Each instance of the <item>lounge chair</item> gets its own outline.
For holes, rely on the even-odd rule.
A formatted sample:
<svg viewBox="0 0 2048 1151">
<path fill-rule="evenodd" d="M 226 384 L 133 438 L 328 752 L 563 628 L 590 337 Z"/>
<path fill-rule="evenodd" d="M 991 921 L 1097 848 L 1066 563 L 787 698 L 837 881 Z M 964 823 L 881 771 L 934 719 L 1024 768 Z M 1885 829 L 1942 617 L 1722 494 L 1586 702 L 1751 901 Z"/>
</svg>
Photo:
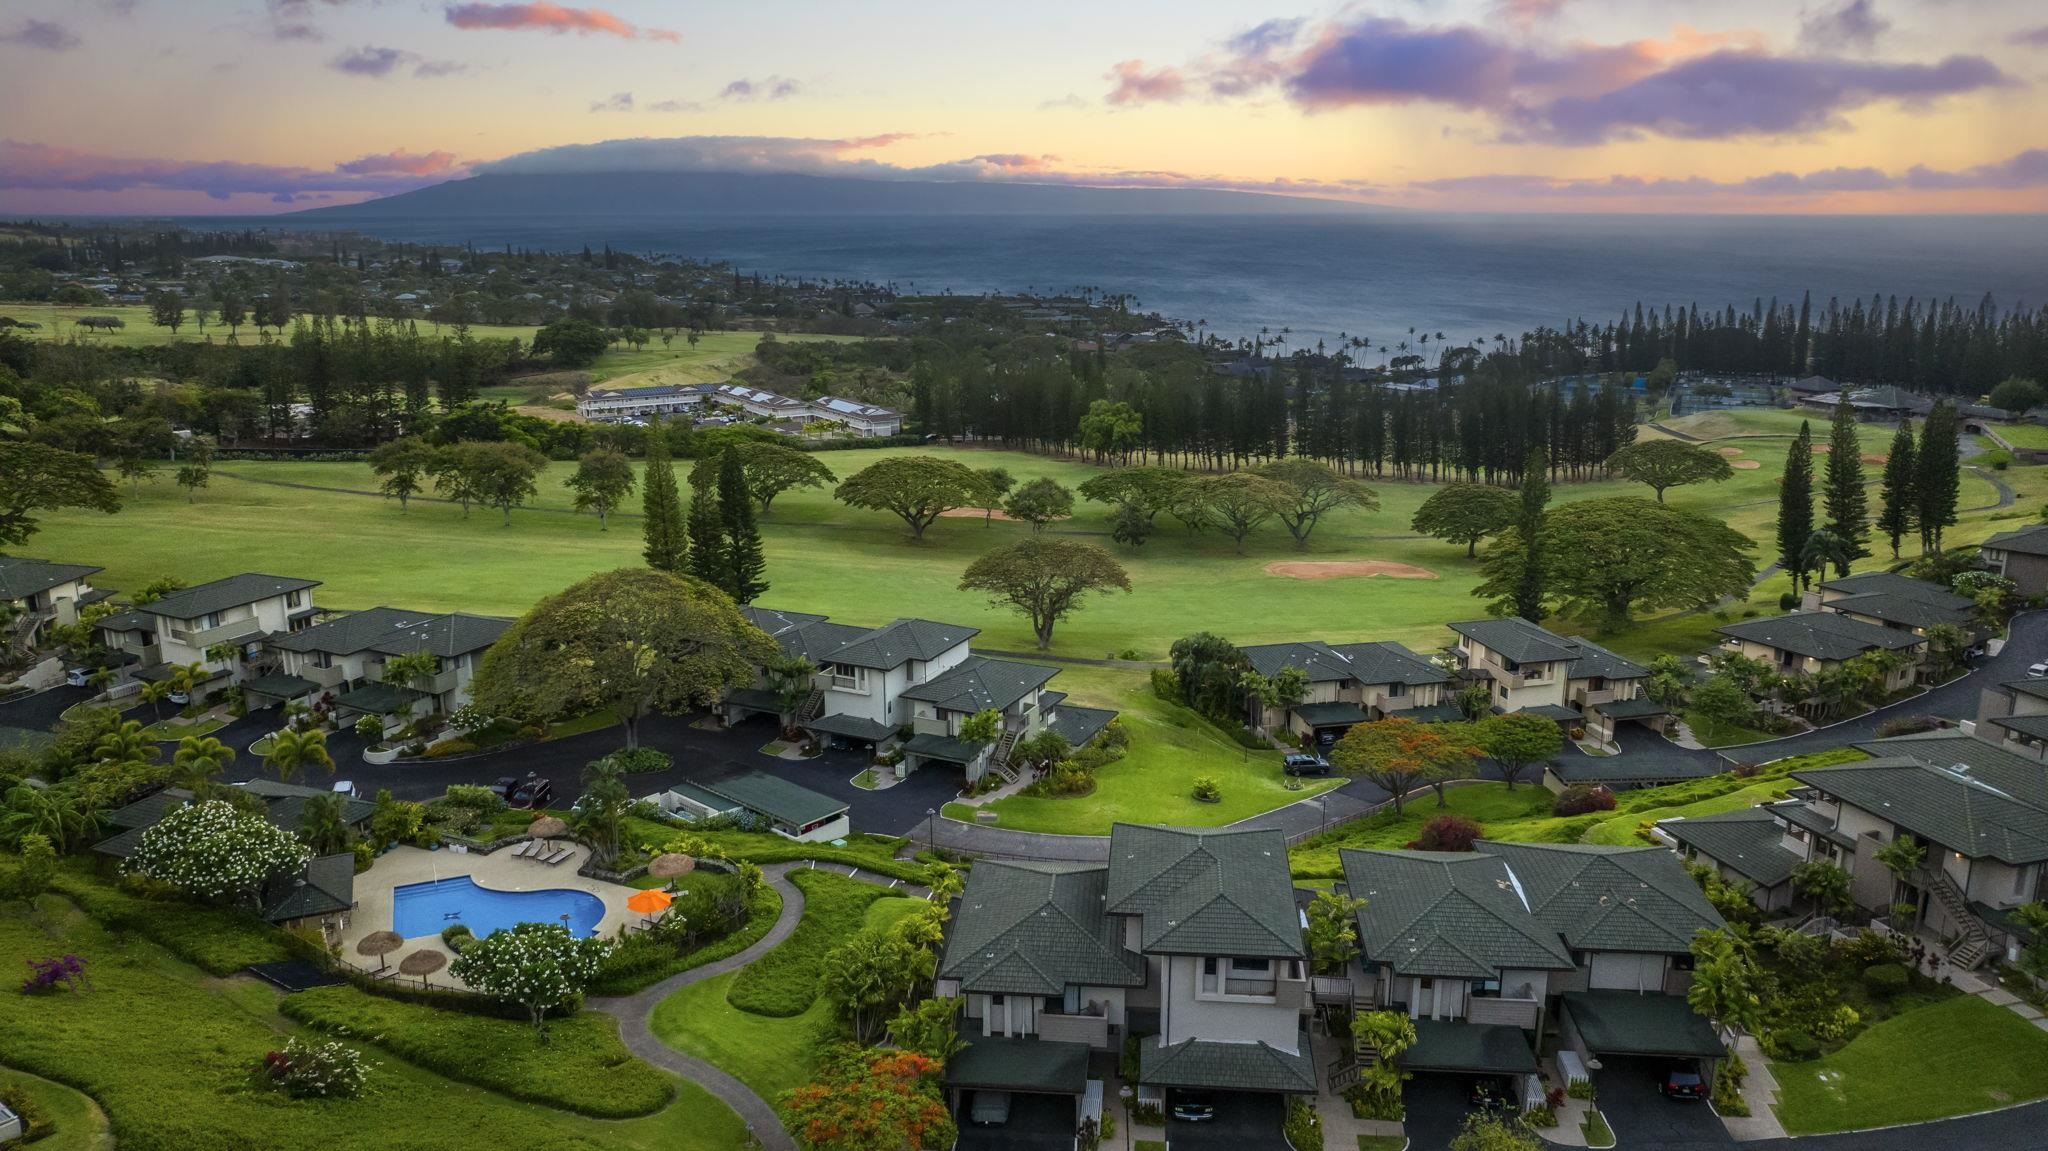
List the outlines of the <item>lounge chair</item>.
<svg viewBox="0 0 2048 1151">
<path fill-rule="evenodd" d="M 512 858 L 527 858 L 537 855 L 540 845 L 540 841 L 535 839 L 529 839 L 513 851 Z"/>
<path fill-rule="evenodd" d="M 556 866 L 573 859 L 576 853 L 572 850 L 567 848 L 559 850 L 544 861 L 551 866 Z"/>
</svg>

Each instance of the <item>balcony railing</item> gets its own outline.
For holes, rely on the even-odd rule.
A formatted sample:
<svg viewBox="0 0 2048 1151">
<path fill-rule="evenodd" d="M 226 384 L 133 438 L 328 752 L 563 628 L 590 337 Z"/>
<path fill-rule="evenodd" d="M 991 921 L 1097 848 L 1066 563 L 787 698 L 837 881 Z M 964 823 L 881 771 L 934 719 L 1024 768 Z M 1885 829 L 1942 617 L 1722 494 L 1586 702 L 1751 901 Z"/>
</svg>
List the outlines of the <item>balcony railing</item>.
<svg viewBox="0 0 2048 1151">
<path fill-rule="evenodd" d="M 1062 1014 L 1042 1011 L 1037 1018 L 1037 1035 L 1043 1040 L 1081 1043 L 1097 1049 L 1106 1049 L 1109 1045 L 1109 1029 L 1107 1016 L 1102 1015 Z"/>
<path fill-rule="evenodd" d="M 260 620 L 252 617 L 244 619 L 229 621 L 211 628 L 201 629 L 170 628 L 168 634 L 171 639 L 192 648 L 202 649 L 221 643 L 236 641 L 257 634 L 263 630 Z"/>
</svg>

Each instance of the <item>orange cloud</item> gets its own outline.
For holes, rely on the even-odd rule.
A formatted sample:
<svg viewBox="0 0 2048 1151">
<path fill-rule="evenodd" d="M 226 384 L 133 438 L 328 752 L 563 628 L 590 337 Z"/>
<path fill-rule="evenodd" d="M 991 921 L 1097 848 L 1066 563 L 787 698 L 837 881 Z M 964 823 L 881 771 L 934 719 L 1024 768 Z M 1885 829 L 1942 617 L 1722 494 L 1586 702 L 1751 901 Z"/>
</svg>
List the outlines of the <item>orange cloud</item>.
<svg viewBox="0 0 2048 1151">
<path fill-rule="evenodd" d="M 466 3 L 447 6 L 444 11 L 447 24 L 466 30 L 538 30 L 558 34 L 573 32 L 585 35 L 596 33 L 631 39 L 645 38 L 665 42 L 680 42 L 680 34 L 672 30 L 656 28 L 641 28 L 604 9 L 568 7 L 542 0 L 525 3 Z"/>
</svg>

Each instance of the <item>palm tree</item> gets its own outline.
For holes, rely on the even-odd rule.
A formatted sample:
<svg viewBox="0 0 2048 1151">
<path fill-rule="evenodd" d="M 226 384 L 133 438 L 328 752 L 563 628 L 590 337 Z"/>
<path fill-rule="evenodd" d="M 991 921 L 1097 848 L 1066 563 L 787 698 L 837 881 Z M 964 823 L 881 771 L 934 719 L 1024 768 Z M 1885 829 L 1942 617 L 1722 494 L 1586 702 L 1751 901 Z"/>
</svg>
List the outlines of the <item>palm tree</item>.
<svg viewBox="0 0 2048 1151">
<path fill-rule="evenodd" d="M 161 723 L 160 703 L 172 689 L 171 683 L 166 680 L 144 682 L 140 691 L 140 698 L 152 707 L 153 718 Z"/>
<path fill-rule="evenodd" d="M 145 728 L 139 721 L 127 720 L 102 735 L 96 742 L 93 749 L 96 760 L 103 762 L 153 762 L 161 756 L 161 749 L 145 733 Z"/>
<path fill-rule="evenodd" d="M 220 740 L 210 736 L 194 736 L 182 739 L 174 753 L 172 762 L 177 771 L 175 778 L 178 784 L 189 789 L 195 789 L 222 771 L 234 761 L 235 752 Z"/>
<path fill-rule="evenodd" d="M 83 807 L 70 789 L 59 787 L 36 788 L 21 783 L 6 792 L 6 811 L 0 818 L 0 838 L 17 845 L 24 835 L 43 834 L 60 853 L 90 837 L 98 823 L 97 815 Z"/>
<path fill-rule="evenodd" d="M 345 797 L 330 793 L 308 798 L 304 806 L 299 836 L 316 855 L 332 855 L 348 851 L 351 847 L 352 833 L 345 819 L 346 809 Z"/>
<path fill-rule="evenodd" d="M 438 659 L 431 651 L 421 650 L 387 658 L 380 674 L 381 682 L 398 686 L 409 686 L 417 681 L 431 678 L 438 671 Z"/>
<path fill-rule="evenodd" d="M 335 770 L 335 764 L 327 750 L 325 732 L 317 729 L 303 732 L 286 729 L 274 735 L 271 748 L 265 759 L 266 764 L 276 772 L 281 782 L 292 782 L 307 765 L 323 767 L 331 773 Z"/>
</svg>

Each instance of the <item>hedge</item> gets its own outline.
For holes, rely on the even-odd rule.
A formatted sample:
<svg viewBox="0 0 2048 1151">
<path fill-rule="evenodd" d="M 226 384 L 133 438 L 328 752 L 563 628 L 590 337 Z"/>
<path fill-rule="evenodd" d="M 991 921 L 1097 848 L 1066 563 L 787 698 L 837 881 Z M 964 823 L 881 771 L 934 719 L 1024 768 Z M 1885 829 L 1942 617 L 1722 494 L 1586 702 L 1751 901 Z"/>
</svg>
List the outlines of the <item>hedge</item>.
<svg viewBox="0 0 2048 1151">
<path fill-rule="evenodd" d="M 684 971 L 726 958 L 745 950 L 765 936 L 780 916 L 783 902 L 780 894 L 771 886 L 764 884 L 755 893 L 747 920 L 737 931 L 687 953 L 668 956 L 665 961 L 657 963 L 615 964 L 608 960 L 589 990 L 590 996 L 620 996 L 629 995 Z"/>
<path fill-rule="evenodd" d="M 293 957 L 284 934 L 241 910 L 150 899 L 122 890 L 103 879 L 61 867 L 52 878 L 51 887 L 69 898 L 92 918 L 112 930 L 144 936 L 213 976 L 226 976 L 253 964 L 279 962 Z"/>
<path fill-rule="evenodd" d="M 806 1012 L 818 996 L 822 965 L 826 954 L 862 929 L 867 907 L 876 900 L 892 895 L 888 890 L 828 871 L 793 871 L 788 878 L 805 894 L 806 904 L 799 924 L 788 939 L 738 972 L 727 992 L 728 1003 L 742 1011 L 770 1017 L 792 1017 Z"/>
<path fill-rule="evenodd" d="M 313 988 L 282 999 L 279 1010 L 288 1017 L 315 1029 L 369 1041 L 408 1061 L 451 1078 L 524 1100 L 600 1118 L 626 1118 L 649 1114 L 670 1104 L 676 1092 L 670 1075 L 635 1058 L 619 1040 L 615 1019 L 590 1012 L 550 1021 L 548 1042 L 542 1044 L 525 1022 L 475 1015 L 449 1013 L 368 995 L 349 985 Z"/>
</svg>

